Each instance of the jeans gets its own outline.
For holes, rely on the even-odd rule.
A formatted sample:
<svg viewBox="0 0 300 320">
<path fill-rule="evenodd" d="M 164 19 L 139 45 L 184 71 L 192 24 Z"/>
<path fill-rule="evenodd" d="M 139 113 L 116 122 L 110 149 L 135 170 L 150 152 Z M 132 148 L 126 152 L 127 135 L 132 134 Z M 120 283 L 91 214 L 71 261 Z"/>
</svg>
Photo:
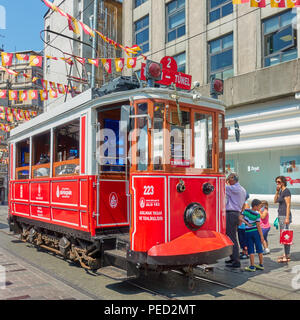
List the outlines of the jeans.
<svg viewBox="0 0 300 320">
<path fill-rule="evenodd" d="M 230 238 L 233 243 L 233 252 L 231 256 L 230 257 L 233 262 L 238 264 L 240 263 L 239 252 L 239 247 L 237 239 L 237 231 L 239 223 L 239 218 L 240 212 L 236 211 L 226 211 L 226 235 Z"/>
</svg>

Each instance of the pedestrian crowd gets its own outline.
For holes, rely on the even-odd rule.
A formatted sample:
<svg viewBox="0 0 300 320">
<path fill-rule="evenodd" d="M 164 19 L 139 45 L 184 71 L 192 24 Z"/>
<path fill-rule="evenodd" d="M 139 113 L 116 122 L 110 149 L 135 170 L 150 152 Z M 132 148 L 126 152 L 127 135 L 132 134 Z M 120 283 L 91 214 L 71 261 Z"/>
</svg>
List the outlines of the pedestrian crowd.
<svg viewBox="0 0 300 320">
<path fill-rule="evenodd" d="M 249 195 L 244 188 L 240 185 L 238 175 L 234 173 L 230 173 L 226 180 L 226 233 L 233 243 L 233 251 L 229 260 L 224 261 L 230 268 L 241 268 L 240 259 L 249 259 L 249 266 L 245 267 L 245 271 L 253 272 L 257 270 L 264 270 L 264 266 L 263 262 L 264 256 L 270 253 L 268 238 L 268 234 L 271 227 L 269 219 L 269 206 L 266 200 L 253 199 L 250 204 L 249 199 Z M 289 232 L 288 238 L 292 238 L 289 229 L 290 223 L 292 222 L 291 207 L 291 193 L 287 186 L 287 182 L 284 176 L 279 176 L 275 179 L 276 187 L 276 192 L 274 198 L 274 203 L 278 203 L 278 218 L 276 219 L 280 228 L 280 241 L 284 247 L 284 254 L 278 258 L 277 263 L 284 263 L 290 261 L 290 247 L 291 241 L 286 239 L 284 240 L 282 236 L 284 232 Z M 258 255 L 258 263 L 255 263 L 255 251 Z"/>
</svg>

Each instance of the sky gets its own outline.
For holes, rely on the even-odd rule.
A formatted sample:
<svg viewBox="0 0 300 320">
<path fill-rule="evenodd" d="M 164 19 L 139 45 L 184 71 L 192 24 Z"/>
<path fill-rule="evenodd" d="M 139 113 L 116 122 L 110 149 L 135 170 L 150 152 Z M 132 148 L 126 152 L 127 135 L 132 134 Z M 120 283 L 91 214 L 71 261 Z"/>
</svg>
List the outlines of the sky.
<svg viewBox="0 0 300 320">
<path fill-rule="evenodd" d="M 43 17 L 49 8 L 40 0 L 0 0 L 0 48 L 3 48 L 5 52 L 11 52 L 27 50 L 33 50 L 38 52 L 43 49 L 43 43 L 40 37 L 40 33 L 44 28 L 44 22 Z"/>
</svg>

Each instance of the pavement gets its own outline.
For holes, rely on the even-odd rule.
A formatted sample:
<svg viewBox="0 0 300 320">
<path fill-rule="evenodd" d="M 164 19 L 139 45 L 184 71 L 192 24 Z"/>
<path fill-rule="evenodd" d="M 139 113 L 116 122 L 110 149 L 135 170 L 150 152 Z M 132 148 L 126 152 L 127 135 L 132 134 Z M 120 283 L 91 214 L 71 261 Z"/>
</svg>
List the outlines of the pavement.
<svg viewBox="0 0 300 320">
<path fill-rule="evenodd" d="M 81 292 L 65 283 L 63 279 L 58 279 L 41 270 L 38 266 L 36 267 L 4 248 L 0 245 L 0 300 L 93 300 L 90 296 Z M 10 234 L 6 221 L 7 213 L 7 206 L 0 206 L 0 232 Z M 18 242 L 19 240 L 15 238 L 11 241 Z"/>
<path fill-rule="evenodd" d="M 237 291 L 236 300 L 250 299 L 247 295 L 242 296 L 242 293 L 251 293 L 250 298 L 261 300 L 265 299 L 288 300 L 300 300 L 300 224 L 294 223 L 290 226 L 294 231 L 294 239 L 291 251 L 291 262 L 287 263 L 277 263 L 277 257 L 283 253 L 283 246 L 279 244 L 279 231 L 272 226 L 269 235 L 269 247 L 272 252 L 264 257 L 265 271 L 248 272 L 244 271 L 244 267 L 249 265 L 249 259 L 241 260 L 242 266 L 240 269 L 232 269 L 225 265 L 225 259 L 220 260 L 217 264 L 213 265 L 213 271 L 205 273 L 196 269 L 195 272 L 209 280 L 217 281 Z M 98 299 L 84 290 L 80 290 L 68 282 L 53 276 L 38 266 L 28 262 L 15 254 L 5 249 L 0 242 L 0 300 L 93 300 Z M 216 299 L 225 299 L 224 292 L 218 292 L 215 297 L 208 292 L 203 287 L 201 292 L 195 292 L 195 295 L 185 296 L 195 300 Z M 7 206 L 0 206 L 0 233 L 9 233 L 6 222 L 7 210 Z M 256 256 L 254 261 L 258 262 L 258 257 Z M 19 241 L 14 237 L 12 241 Z M 273 217 L 269 219 L 273 223 Z M 131 299 L 129 295 L 126 299 Z"/>
</svg>

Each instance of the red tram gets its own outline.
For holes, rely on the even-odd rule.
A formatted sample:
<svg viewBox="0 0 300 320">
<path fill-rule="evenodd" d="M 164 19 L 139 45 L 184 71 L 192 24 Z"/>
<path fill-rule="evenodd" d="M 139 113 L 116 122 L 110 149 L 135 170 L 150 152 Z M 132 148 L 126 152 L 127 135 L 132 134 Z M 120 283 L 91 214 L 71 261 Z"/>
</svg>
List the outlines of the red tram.
<svg viewBox="0 0 300 320">
<path fill-rule="evenodd" d="M 140 268 L 161 270 L 215 263 L 218 259 L 231 255 L 232 243 L 226 235 L 225 207 L 224 142 L 227 133 L 224 124 L 224 107 L 219 100 L 201 97 L 191 92 L 176 91 L 172 89 L 148 87 L 97 95 L 97 90 L 89 90 L 67 102 L 57 106 L 12 130 L 9 141 L 10 158 L 9 207 L 8 219 L 11 230 L 21 235 L 21 239 L 63 255 L 67 259 L 78 261 L 85 268 L 95 269 L 110 276 L 125 273 L 125 277 L 134 276 Z"/>
</svg>

